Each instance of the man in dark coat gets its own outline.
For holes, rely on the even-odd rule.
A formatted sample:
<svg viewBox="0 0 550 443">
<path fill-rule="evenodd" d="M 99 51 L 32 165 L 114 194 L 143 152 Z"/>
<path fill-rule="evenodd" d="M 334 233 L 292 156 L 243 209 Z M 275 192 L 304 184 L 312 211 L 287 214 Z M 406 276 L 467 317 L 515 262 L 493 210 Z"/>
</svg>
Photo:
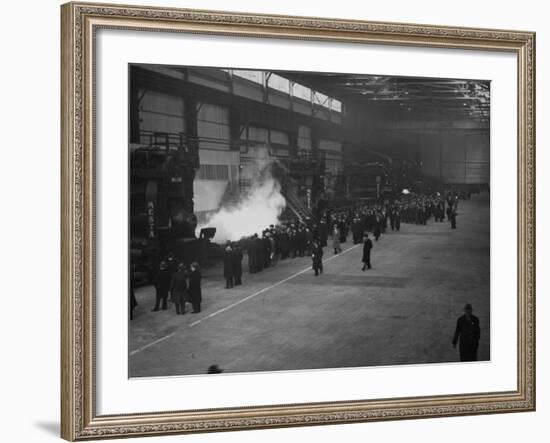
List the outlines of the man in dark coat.
<svg viewBox="0 0 550 443">
<path fill-rule="evenodd" d="M 321 219 L 321 221 L 318 228 L 319 232 L 320 243 L 322 247 L 326 247 L 328 244 L 328 227 L 325 221 Z"/>
<path fill-rule="evenodd" d="M 155 305 L 152 311 L 154 312 L 159 311 L 162 301 L 162 310 L 166 310 L 167 308 L 168 293 L 170 288 L 172 274 L 168 268 L 166 262 L 162 261 L 159 266 L 159 270 L 154 279 L 154 284 L 156 291 L 156 298 Z"/>
<path fill-rule="evenodd" d="M 374 235 L 376 241 L 378 241 L 381 234 L 380 222 L 378 218 L 378 216 L 374 225 L 373 231 L 373 235 Z"/>
<path fill-rule="evenodd" d="M 401 215 L 400 210 L 396 210 L 395 214 L 394 215 L 395 221 L 395 225 L 396 231 L 399 231 L 400 229 L 401 219 Z"/>
<path fill-rule="evenodd" d="M 340 234 L 340 243 L 345 243 L 347 240 L 347 226 L 343 218 L 341 218 L 338 223 L 339 230 Z"/>
<path fill-rule="evenodd" d="M 446 200 L 447 206 L 446 212 L 447 216 L 447 220 L 449 221 L 451 216 L 451 213 L 453 209 L 453 199 L 450 193 L 448 193 L 447 196 Z"/>
<path fill-rule="evenodd" d="M 476 361 L 480 335 L 480 328 L 479 319 L 473 315 L 473 309 L 471 304 L 466 304 L 464 308 L 464 315 L 458 318 L 456 327 L 452 342 L 454 348 L 458 342 L 459 344 L 460 361 Z"/>
<path fill-rule="evenodd" d="M 233 282 L 234 275 L 233 262 L 233 251 L 230 244 L 228 243 L 223 254 L 223 261 L 224 267 L 223 269 L 224 277 L 226 280 L 226 284 L 225 288 L 228 289 L 232 288 L 234 283 Z"/>
<path fill-rule="evenodd" d="M 233 270 L 234 278 L 234 285 L 236 286 L 242 284 L 241 277 L 242 279 L 242 263 L 243 253 L 241 249 L 237 244 L 233 244 L 232 261 Z"/>
<path fill-rule="evenodd" d="M 301 224 L 299 228 L 298 228 L 296 240 L 297 244 L 297 252 L 300 257 L 303 257 L 305 253 L 306 247 L 306 234 L 303 226 Z"/>
<path fill-rule="evenodd" d="M 263 267 L 266 268 L 270 266 L 271 264 L 272 245 L 271 243 L 270 236 L 269 232 L 264 232 L 264 234 L 262 238 L 263 258 Z"/>
<path fill-rule="evenodd" d="M 255 245 L 254 250 L 255 248 L 255 256 L 256 272 L 262 271 L 264 268 L 264 248 L 262 239 L 257 235 L 256 234 L 254 241 Z"/>
<path fill-rule="evenodd" d="M 167 253 L 166 261 L 166 265 L 170 275 L 173 275 L 177 270 L 177 265 L 176 261 L 172 252 Z"/>
<path fill-rule="evenodd" d="M 278 248 L 277 244 L 275 240 L 275 232 L 274 230 L 270 232 L 269 232 L 267 236 L 270 242 L 270 263 L 271 265 L 275 265 L 278 259 Z"/>
<path fill-rule="evenodd" d="M 358 244 L 361 243 L 364 230 L 364 224 L 358 216 L 354 221 L 352 229 L 353 235 L 354 244 Z"/>
<path fill-rule="evenodd" d="M 436 222 L 443 222 L 444 216 L 444 205 L 443 201 L 440 200 L 437 204 L 436 213 Z"/>
<path fill-rule="evenodd" d="M 289 254 L 289 232 L 286 228 L 281 232 L 280 237 L 280 239 L 281 259 L 285 259 L 288 258 Z"/>
<path fill-rule="evenodd" d="M 371 250 L 373 247 L 372 241 L 369 239 L 368 234 L 365 233 L 363 240 L 363 255 L 362 260 L 363 264 L 362 271 L 365 271 L 366 268 L 371 269 L 371 263 L 370 258 Z"/>
<path fill-rule="evenodd" d="M 274 256 L 273 257 L 273 261 L 276 262 L 281 259 L 282 259 L 282 234 L 280 229 L 279 228 L 275 228 L 271 231 L 271 235 L 273 251 Z"/>
<path fill-rule="evenodd" d="M 457 213 L 455 209 L 451 210 L 450 217 L 451 227 L 452 229 L 456 229 L 456 219 Z"/>
<path fill-rule="evenodd" d="M 359 224 L 356 217 L 355 217 L 351 223 L 351 236 L 353 239 L 353 243 L 354 245 L 358 243 L 357 237 L 359 230 Z"/>
<path fill-rule="evenodd" d="M 189 281 L 189 301 L 191 302 L 193 309 L 192 313 L 199 313 L 201 310 L 202 295 L 201 282 L 201 278 L 202 278 L 199 266 L 197 262 L 193 262 L 190 266 Z"/>
<path fill-rule="evenodd" d="M 185 305 L 188 300 L 187 273 L 184 264 L 180 263 L 177 267 L 177 271 L 172 274 L 170 289 L 171 301 L 174 303 L 177 316 L 185 314 Z"/>
<path fill-rule="evenodd" d="M 297 235 L 295 230 L 291 228 L 289 235 L 289 254 L 290 258 L 294 258 L 296 257 L 297 249 Z"/>
<path fill-rule="evenodd" d="M 368 231 L 372 231 L 374 226 L 374 217 L 372 211 L 368 211 L 365 218 L 365 230 Z"/>
<path fill-rule="evenodd" d="M 313 234 L 310 229 L 306 227 L 304 235 L 305 241 L 305 250 L 308 255 L 312 252 L 313 244 Z"/>
<path fill-rule="evenodd" d="M 321 245 L 319 241 L 315 240 L 312 243 L 312 251 L 311 255 L 312 259 L 312 267 L 314 271 L 316 276 L 323 273 L 323 264 L 322 260 L 323 254 L 323 250 Z"/>
<path fill-rule="evenodd" d="M 255 241 L 257 236 L 255 233 L 254 235 L 249 241 L 247 249 L 249 272 L 249 273 L 253 273 L 257 272 L 256 253 L 256 243 Z"/>
</svg>

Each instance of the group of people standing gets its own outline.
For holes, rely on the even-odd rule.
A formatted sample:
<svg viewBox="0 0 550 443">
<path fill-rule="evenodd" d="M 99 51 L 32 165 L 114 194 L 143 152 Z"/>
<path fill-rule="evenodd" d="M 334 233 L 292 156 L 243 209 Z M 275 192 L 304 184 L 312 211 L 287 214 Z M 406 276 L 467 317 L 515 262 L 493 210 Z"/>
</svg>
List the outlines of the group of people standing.
<svg viewBox="0 0 550 443">
<path fill-rule="evenodd" d="M 225 289 L 229 289 L 242 284 L 242 266 L 243 252 L 238 243 L 234 243 L 228 242 L 225 247 L 223 254 L 223 272 L 226 283 Z"/>
<path fill-rule="evenodd" d="M 342 252 L 341 244 L 346 242 L 351 231 L 354 244 L 363 243 L 362 270 L 371 269 L 371 251 L 374 245 L 369 236 L 370 231 L 376 242 L 388 229 L 399 231 L 402 222 L 426 225 L 427 221 L 432 217 L 438 222 L 443 222 L 446 215 L 452 229 L 456 229 L 456 219 L 458 203 L 458 196 L 448 193 L 445 199 L 440 196 L 410 195 L 386 205 L 364 205 L 334 213 L 325 212 L 317 222 L 311 219 L 290 221 L 279 225 L 271 225 L 263 231 L 261 237 L 256 234 L 239 242 L 228 242 L 223 249 L 223 272 L 227 290 L 242 284 L 242 261 L 245 250 L 248 257 L 249 273 L 256 273 L 276 264 L 280 260 L 299 257 L 310 256 L 312 260 L 312 268 L 315 276 L 323 274 L 323 248 L 328 246 L 328 239 L 332 236 L 332 246 L 335 254 Z M 168 254 L 165 260 L 161 261 L 153 281 L 156 294 L 153 312 L 168 309 L 168 301 L 174 303 L 176 315 L 186 314 L 186 303 L 192 304 L 192 314 L 201 312 L 202 293 L 201 284 L 201 272 L 198 262 L 193 262 L 188 267 L 183 263 L 177 263 L 172 254 Z M 458 319 L 452 342 L 453 346 L 460 345 L 460 361 L 476 361 L 480 332 L 479 319 L 472 314 L 472 306 L 468 303 L 464 309 L 464 315 Z M 130 280 L 130 319 L 137 302 L 135 298 L 133 279 Z"/>
<path fill-rule="evenodd" d="M 392 231 L 399 231 L 402 223 L 426 225 L 433 216 L 435 222 L 443 222 L 446 214 L 447 219 L 450 223 L 452 229 L 456 229 L 456 222 L 458 203 L 458 195 L 449 192 L 444 199 L 438 192 L 434 195 L 410 194 L 385 205 L 364 205 L 347 212 L 341 212 L 333 216 L 339 227 L 339 232 L 343 231 L 342 225 L 349 225 L 353 236 L 354 244 L 360 243 L 365 231 L 372 232 L 376 242 L 390 227 Z"/>
<path fill-rule="evenodd" d="M 434 217 L 435 222 L 444 222 L 445 216 L 450 223 L 452 229 L 456 229 L 456 220 L 458 204 L 458 195 L 455 193 L 448 192 L 445 198 L 438 193 L 432 196 L 416 195 L 409 198 L 401 208 L 402 216 L 404 222 L 409 223 L 421 224 L 425 225 L 430 218 Z"/>
<path fill-rule="evenodd" d="M 154 286 L 156 293 L 155 304 L 152 310 L 154 312 L 167 309 L 168 301 L 174 302 L 176 314 L 181 315 L 185 314 L 186 310 L 186 303 L 192 304 L 192 313 L 199 313 L 201 309 L 202 296 L 201 281 L 202 277 L 200 268 L 197 262 L 191 263 L 188 269 L 183 262 L 176 265 L 173 256 L 169 255 L 167 259 L 160 262 L 159 269 L 154 278 Z"/>
<path fill-rule="evenodd" d="M 327 210 L 318 219 L 292 220 L 276 225 L 272 224 L 262 231 L 261 235 L 255 234 L 238 242 L 228 242 L 223 248 L 223 274 L 226 281 L 225 287 L 229 289 L 242 284 L 242 262 L 245 251 L 248 258 L 248 269 L 251 274 L 259 272 L 274 265 L 280 260 L 308 256 L 312 258 L 315 275 L 322 274 L 322 264 L 323 248 L 328 246 L 329 238 L 332 238 L 332 248 L 335 254 L 342 252 L 342 243 L 346 242 L 351 231 L 354 244 L 364 243 L 363 259 L 364 269 L 371 269 L 370 251 L 373 247 L 367 232 L 371 232 L 376 242 L 388 229 L 399 231 L 402 223 L 410 223 L 425 224 L 433 216 L 436 221 L 443 221 L 445 209 L 452 228 L 456 228 L 456 210 L 458 203 L 458 197 L 448 192 L 446 200 L 438 194 L 431 196 L 416 194 L 407 195 L 388 204 L 363 205 L 334 212 Z"/>
<path fill-rule="evenodd" d="M 322 247 L 327 246 L 329 231 L 325 220 L 321 220 L 317 225 L 311 218 L 304 221 L 295 220 L 276 225 L 271 225 L 262 231 L 261 235 L 255 234 L 238 242 L 227 242 L 223 248 L 223 273 L 226 283 L 225 288 L 229 289 L 242 284 L 242 262 L 245 251 L 248 259 L 248 269 L 250 274 L 257 273 L 275 265 L 278 261 L 282 260 L 315 255 L 315 261 L 317 273 L 322 273 Z"/>
</svg>

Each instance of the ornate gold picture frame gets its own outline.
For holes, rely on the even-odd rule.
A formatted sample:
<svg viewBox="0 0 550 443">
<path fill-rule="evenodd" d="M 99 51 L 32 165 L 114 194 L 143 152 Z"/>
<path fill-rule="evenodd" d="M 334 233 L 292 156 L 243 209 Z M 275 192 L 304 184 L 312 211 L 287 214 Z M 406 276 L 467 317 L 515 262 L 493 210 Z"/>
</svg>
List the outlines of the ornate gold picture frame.
<svg viewBox="0 0 550 443">
<path fill-rule="evenodd" d="M 535 410 L 535 34 L 530 32 L 371 22 L 331 19 L 280 16 L 82 3 L 76 2 L 62 5 L 62 58 L 61 62 L 62 82 L 62 175 L 61 179 L 62 223 L 61 382 L 61 436 L 69 441 L 104 438 L 204 432 L 451 416 L 528 411 Z M 517 250 L 517 389 L 510 391 L 451 395 L 291 404 L 273 406 L 255 405 L 244 407 L 139 413 L 128 411 L 119 415 L 98 415 L 96 409 L 96 299 L 95 258 L 98 245 L 95 229 L 96 204 L 95 133 L 96 104 L 95 37 L 99 29 L 253 37 L 316 41 L 452 49 L 471 49 L 513 53 L 517 55 L 517 107 L 518 123 L 517 146 L 518 237 Z"/>
</svg>

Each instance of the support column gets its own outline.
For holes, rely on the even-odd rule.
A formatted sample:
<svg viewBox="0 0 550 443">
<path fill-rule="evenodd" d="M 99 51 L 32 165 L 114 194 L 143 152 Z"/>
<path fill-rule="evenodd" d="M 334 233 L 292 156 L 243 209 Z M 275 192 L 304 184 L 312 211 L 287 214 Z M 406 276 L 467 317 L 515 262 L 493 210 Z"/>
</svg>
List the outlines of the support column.
<svg viewBox="0 0 550 443">
<path fill-rule="evenodd" d="M 136 71 L 131 68 L 132 70 L 129 76 L 130 82 L 130 143 L 139 143 L 140 139 L 139 132 L 139 96 L 138 98 L 139 91 L 138 84 L 137 75 Z"/>
<path fill-rule="evenodd" d="M 180 151 L 180 160 L 186 164 L 183 182 L 183 187 L 184 209 L 190 214 L 194 214 L 193 189 L 193 184 L 196 170 L 200 167 L 199 154 L 198 114 L 198 105 L 197 100 L 193 97 L 186 97 L 185 102 L 185 126 L 186 136 L 185 145 L 180 148 L 185 148 L 183 152 Z"/>
<path fill-rule="evenodd" d="M 315 159 L 315 165 L 316 165 L 313 177 L 312 178 L 312 187 L 311 194 L 313 203 L 314 201 L 315 203 L 324 190 L 324 184 L 325 162 L 321 155 L 319 148 L 320 143 L 318 130 L 316 126 L 311 126 L 311 150 L 312 158 Z"/>
<path fill-rule="evenodd" d="M 241 162 L 240 156 L 241 148 L 241 131 L 242 121 L 241 108 L 237 105 L 232 104 L 229 109 L 229 119 L 230 141 L 230 149 L 233 151 L 239 152 L 239 163 L 238 163 L 235 176 L 233 176 L 232 167 L 229 168 L 230 182 L 231 190 L 233 193 L 240 192 L 240 184 Z M 248 131 L 248 128 L 244 129 Z"/>
<path fill-rule="evenodd" d="M 240 151 L 240 147 L 241 141 L 240 142 L 241 134 L 241 114 L 239 106 L 235 105 L 231 105 L 229 109 L 229 116 L 230 138 L 230 149 L 234 151 Z"/>
<path fill-rule="evenodd" d="M 298 153 L 299 148 L 298 147 L 298 126 L 296 125 L 292 125 L 293 127 L 289 130 L 288 135 L 290 151 L 290 156 L 292 157 L 296 157 Z"/>
</svg>

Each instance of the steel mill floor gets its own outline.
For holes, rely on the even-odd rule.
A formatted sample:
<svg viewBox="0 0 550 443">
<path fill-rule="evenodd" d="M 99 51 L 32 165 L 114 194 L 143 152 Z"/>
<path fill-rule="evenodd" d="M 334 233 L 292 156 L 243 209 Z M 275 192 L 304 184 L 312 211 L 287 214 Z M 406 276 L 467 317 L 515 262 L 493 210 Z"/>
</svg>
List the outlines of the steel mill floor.
<svg viewBox="0 0 550 443">
<path fill-rule="evenodd" d="M 435 223 L 432 218 L 426 226 L 402 224 L 399 232 L 387 231 L 375 245 L 372 254 L 373 270 L 361 272 L 362 244 L 353 246 L 350 240 L 343 244 L 344 252 L 334 256 L 329 245 L 324 251 L 324 274 L 315 278 L 309 257 L 284 260 L 258 274 L 243 274 L 243 286 L 225 290 L 221 269 L 208 270 L 203 279 L 203 304 L 201 314 L 190 314 L 190 304 L 185 315 L 177 316 L 171 302 L 167 311 L 150 312 L 155 300 L 153 287 L 138 288 L 136 295 L 139 304 L 130 323 L 129 377 L 205 374 L 209 365 L 216 364 L 226 372 L 245 372 L 450 362 L 458 361 L 458 349 L 453 349 L 451 342 L 456 322 L 466 302 L 471 302 L 482 326 L 478 360 L 490 360 L 490 270 L 489 237 L 490 215 L 488 193 L 458 203 L 457 230 L 451 230 L 449 222 Z"/>
</svg>

